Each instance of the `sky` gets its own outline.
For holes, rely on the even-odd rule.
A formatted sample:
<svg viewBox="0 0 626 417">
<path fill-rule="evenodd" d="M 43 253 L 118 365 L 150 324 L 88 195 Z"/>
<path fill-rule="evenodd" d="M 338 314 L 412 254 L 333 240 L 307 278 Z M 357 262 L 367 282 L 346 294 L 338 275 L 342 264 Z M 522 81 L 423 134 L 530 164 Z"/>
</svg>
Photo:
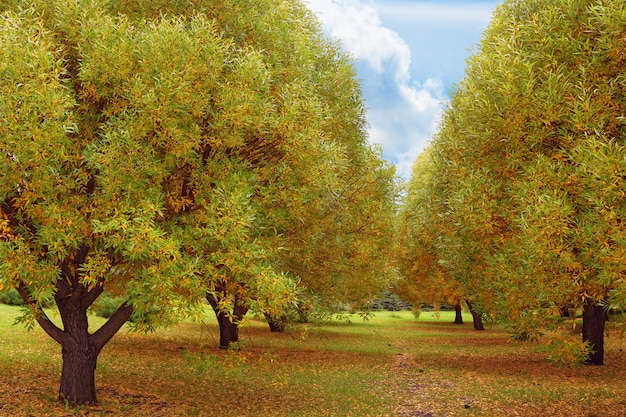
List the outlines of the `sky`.
<svg viewBox="0 0 626 417">
<path fill-rule="evenodd" d="M 442 110 L 452 86 L 462 80 L 467 59 L 478 44 L 495 8 L 502 1 L 488 0 L 307 0 L 308 7 L 317 14 L 327 34 L 341 41 L 343 49 L 354 57 L 357 76 L 361 81 L 366 106 L 370 142 L 382 145 L 384 158 L 397 165 L 398 176 L 409 179 L 414 160 L 424 149 L 436 131 Z"/>
</svg>

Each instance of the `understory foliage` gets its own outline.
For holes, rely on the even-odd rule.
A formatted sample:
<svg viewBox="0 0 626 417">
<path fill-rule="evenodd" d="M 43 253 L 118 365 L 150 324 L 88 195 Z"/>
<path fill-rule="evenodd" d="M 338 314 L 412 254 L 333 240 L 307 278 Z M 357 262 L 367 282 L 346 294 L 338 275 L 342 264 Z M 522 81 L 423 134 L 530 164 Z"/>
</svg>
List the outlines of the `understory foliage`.
<svg viewBox="0 0 626 417">
<path fill-rule="evenodd" d="M 520 338 L 534 338 L 542 328 L 551 327 L 562 310 L 583 310 L 583 346 L 576 351 L 590 353 L 590 363 L 602 363 L 602 336 L 607 306 L 624 303 L 626 288 L 626 183 L 626 81 L 622 73 L 626 62 L 626 15 L 622 1 L 560 0 L 505 1 L 496 11 L 476 53 L 468 61 L 465 78 L 456 89 L 428 154 L 417 162 L 404 207 L 403 234 L 405 241 L 404 270 L 409 282 L 446 281 L 440 288 L 460 288 L 461 293 L 478 302 L 481 309 L 510 324 Z"/>
<path fill-rule="evenodd" d="M 252 307 L 276 316 L 298 304 L 298 294 L 310 293 L 324 299 L 361 300 L 385 287 L 391 268 L 386 250 L 393 246 L 390 231 L 395 193 L 393 169 L 382 160 L 380 151 L 367 146 L 363 102 L 350 60 L 323 36 L 312 14 L 297 0 L 165 1 L 38 0 L 5 2 L 0 7 L 0 198 L 0 288 L 16 288 L 29 307 L 25 321 L 38 324 L 63 347 L 64 359 L 60 398 L 73 403 L 96 402 L 93 373 L 99 352 L 131 315 L 140 329 L 170 324 L 204 297 L 215 302 L 215 311 L 230 319 Z M 101 329 L 89 333 L 87 311 L 103 293 L 122 300 Z M 64 325 L 56 326 L 41 308 L 53 296 Z M 76 374 L 91 366 L 91 376 Z"/>
</svg>

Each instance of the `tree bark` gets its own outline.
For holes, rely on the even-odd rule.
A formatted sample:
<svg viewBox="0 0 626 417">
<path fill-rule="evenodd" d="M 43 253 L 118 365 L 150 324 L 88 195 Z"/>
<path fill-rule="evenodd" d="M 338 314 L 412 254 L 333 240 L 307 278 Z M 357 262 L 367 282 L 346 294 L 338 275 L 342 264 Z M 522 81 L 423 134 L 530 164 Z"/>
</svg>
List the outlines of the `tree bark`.
<svg viewBox="0 0 626 417">
<path fill-rule="evenodd" d="M 235 300 L 232 314 L 230 314 L 219 307 L 219 297 L 217 294 L 206 292 L 206 299 L 212 307 L 216 316 L 218 322 L 220 333 L 219 349 L 232 349 L 239 341 L 239 324 L 247 312 L 249 308 L 241 304 L 236 297 Z"/>
<path fill-rule="evenodd" d="M 91 288 L 87 288 L 80 283 L 79 272 L 72 273 L 66 261 L 60 264 L 61 274 L 56 284 L 57 290 L 54 297 L 63 325 L 63 330 L 55 325 L 40 308 L 36 313 L 36 320 L 45 332 L 62 346 L 62 371 L 58 397 L 61 402 L 74 406 L 98 403 L 95 390 L 95 372 L 98 355 L 102 349 L 128 319 L 133 311 L 133 306 L 123 303 L 108 321 L 94 333 L 90 334 L 88 330 L 89 326 L 87 312 L 89 307 L 103 291 L 103 284 L 99 283 Z M 24 283 L 19 283 L 18 290 L 25 302 L 30 305 L 37 306 L 27 287 Z M 87 255 L 88 249 L 82 247 L 75 256 L 78 266 L 83 263 Z"/>
<path fill-rule="evenodd" d="M 98 404 L 95 389 L 95 373 L 98 356 L 104 346 L 127 320 L 132 313 L 133 307 L 124 303 L 104 325 L 94 334 L 88 333 L 87 309 L 81 305 L 77 306 L 69 301 L 58 300 L 57 303 L 64 326 L 64 332 L 65 336 L 61 344 L 63 364 L 59 392 L 59 401 L 73 405 Z"/>
<path fill-rule="evenodd" d="M 591 300 L 586 300 L 583 307 L 583 342 L 589 342 L 592 347 L 593 351 L 587 360 L 586 364 L 593 365 L 603 365 L 604 353 L 604 331 L 605 323 L 607 320 L 607 315 L 604 307 Z"/>
<path fill-rule="evenodd" d="M 239 341 L 238 324 L 232 321 L 231 319 L 225 312 L 216 310 L 214 309 L 218 321 L 220 333 L 219 349 L 226 349 L 233 348 Z"/>
<path fill-rule="evenodd" d="M 286 319 L 283 317 L 278 317 L 267 313 L 263 313 L 267 321 L 271 332 L 284 333 L 286 329 Z"/>
<path fill-rule="evenodd" d="M 83 340 L 76 344 L 68 345 L 62 347 L 62 357 L 63 361 L 61 379 L 59 391 L 59 400 L 70 405 L 81 405 L 96 404 L 97 400 L 95 388 L 95 372 L 98 356 L 101 351 L 88 340 Z"/>
<path fill-rule="evenodd" d="M 454 305 L 455 313 L 455 319 L 454 323 L 457 324 L 463 324 L 462 311 L 462 307 L 459 301 Z"/>
<path fill-rule="evenodd" d="M 479 330 L 480 331 L 485 330 L 482 318 L 482 314 L 476 310 L 471 301 L 467 300 L 466 299 L 466 303 L 471 314 L 472 314 L 473 320 L 473 325 L 475 330 Z"/>
</svg>

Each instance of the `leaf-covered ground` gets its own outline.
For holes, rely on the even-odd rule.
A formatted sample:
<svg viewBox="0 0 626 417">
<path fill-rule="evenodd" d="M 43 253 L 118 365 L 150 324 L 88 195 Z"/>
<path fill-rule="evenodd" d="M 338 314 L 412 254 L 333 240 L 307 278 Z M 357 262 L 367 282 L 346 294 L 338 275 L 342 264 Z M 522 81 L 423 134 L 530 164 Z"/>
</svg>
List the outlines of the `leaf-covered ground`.
<svg viewBox="0 0 626 417">
<path fill-rule="evenodd" d="M 438 322 L 431 319 L 416 321 L 408 314 L 379 314 L 368 323 L 355 318 L 353 323 L 295 329 L 287 334 L 271 334 L 261 322 L 251 321 L 241 332 L 243 349 L 238 352 L 217 350 L 217 328 L 212 324 L 187 323 L 148 335 L 123 333 L 115 337 L 100 355 L 96 384 L 100 405 L 75 409 L 65 407 L 56 401 L 60 368 L 60 349 L 39 330 L 29 333 L 10 324 L 18 310 L 0 305 L 0 416 L 251 416 L 355 416 L 424 416 L 626 416 L 626 362 L 622 351 L 626 346 L 623 336 L 611 334 L 608 340 L 606 365 L 601 367 L 561 368 L 551 365 L 533 345 L 509 343 L 506 334 L 498 330 L 474 332 L 469 325 L 452 325 L 444 315 Z"/>
</svg>

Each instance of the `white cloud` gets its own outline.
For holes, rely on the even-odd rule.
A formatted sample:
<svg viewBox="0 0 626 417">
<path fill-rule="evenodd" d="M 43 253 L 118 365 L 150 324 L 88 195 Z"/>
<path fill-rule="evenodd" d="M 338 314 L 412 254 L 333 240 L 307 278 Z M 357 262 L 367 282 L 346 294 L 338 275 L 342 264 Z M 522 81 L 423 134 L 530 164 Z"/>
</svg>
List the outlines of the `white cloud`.
<svg viewBox="0 0 626 417">
<path fill-rule="evenodd" d="M 442 81 L 435 79 L 428 79 L 421 83 L 413 79 L 410 72 L 411 62 L 411 50 L 406 42 L 396 32 L 382 25 L 378 11 L 372 4 L 357 0 L 309 0 L 308 6 L 318 14 L 326 30 L 331 36 L 340 39 L 345 50 L 360 61 L 358 66 L 367 65 L 366 69 L 360 75 L 364 82 L 364 92 L 368 109 L 367 116 L 370 126 L 369 133 L 371 142 L 382 144 L 385 157 L 397 165 L 399 174 L 406 178 L 410 177 L 412 161 L 423 150 L 435 128 L 444 101 Z"/>
<path fill-rule="evenodd" d="M 502 0 L 306 0 L 310 8 L 317 13 L 327 33 L 340 40 L 345 50 L 356 59 L 356 68 L 362 83 L 367 108 L 370 142 L 381 144 L 385 158 L 397 165 L 398 173 L 405 178 L 410 178 L 413 161 L 426 146 L 437 129 L 447 92 L 452 84 L 460 81 L 470 49 L 480 40 L 480 33 L 487 25 L 495 7 Z"/>
<path fill-rule="evenodd" d="M 401 95 L 410 105 L 414 109 L 419 113 L 427 112 L 432 109 L 439 108 L 441 104 L 442 84 L 439 80 L 428 79 L 422 86 L 409 85 L 408 80 L 399 80 L 398 87 Z"/>
<path fill-rule="evenodd" d="M 437 129 L 445 99 L 442 95 L 439 86 L 427 84 L 406 90 L 407 95 L 412 96 L 407 100 L 392 101 L 382 105 L 368 108 L 367 117 L 370 126 L 369 133 L 371 142 L 382 144 L 385 157 L 396 164 L 398 174 L 404 178 L 409 178 L 412 170 L 413 161 L 424 149 Z M 416 101 L 417 105 L 407 105 L 412 100 Z"/>
<path fill-rule="evenodd" d="M 316 12 L 331 36 L 341 40 L 344 48 L 356 58 L 365 61 L 378 72 L 383 72 L 383 62 L 390 60 L 396 61 L 400 67 L 407 67 L 410 60 L 410 50 L 408 46 L 397 33 L 381 25 L 377 10 L 373 7 L 356 0 L 309 0 L 308 5 L 310 9 Z"/>
</svg>

